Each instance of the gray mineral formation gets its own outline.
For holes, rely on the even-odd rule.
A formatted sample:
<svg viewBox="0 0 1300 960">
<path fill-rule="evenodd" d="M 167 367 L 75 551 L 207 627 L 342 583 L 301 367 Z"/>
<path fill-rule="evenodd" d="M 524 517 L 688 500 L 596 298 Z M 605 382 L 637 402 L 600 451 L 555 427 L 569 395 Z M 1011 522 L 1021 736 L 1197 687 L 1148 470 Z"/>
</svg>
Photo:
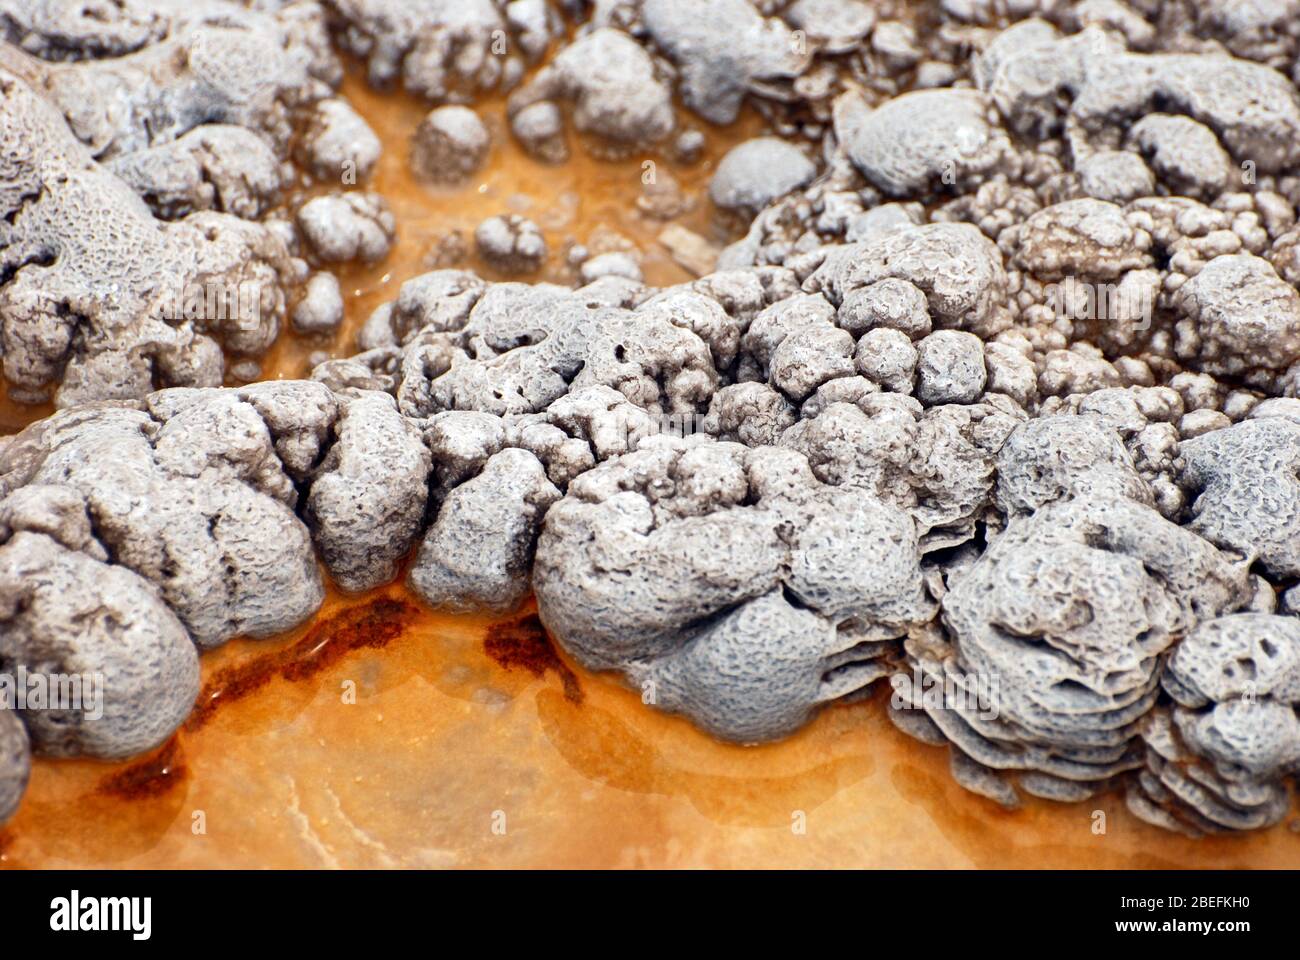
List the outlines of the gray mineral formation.
<svg viewBox="0 0 1300 960">
<path fill-rule="evenodd" d="M 19 526 L 0 550 L 0 614 L 5 626 L 0 644 L 0 659 L 15 672 L 82 679 L 81 705 L 35 707 L 30 701 L 22 714 L 35 752 L 51 756 L 85 756 L 116 760 L 146 751 L 164 742 L 188 715 L 199 692 L 198 652 L 182 625 L 150 583 L 127 568 L 109 565 L 83 550 L 71 549 L 45 533 Z M 40 510 L 58 511 L 63 504 L 41 504 L 29 501 L 16 510 L 31 510 L 35 518 L 11 517 L 10 524 L 40 525 Z M 54 500 L 61 498 L 61 488 L 28 488 Z M 12 507 L 13 494 L 0 507 Z"/>
<path fill-rule="evenodd" d="M 16 712 L 5 709 L 0 711 L 0 823 L 5 822 L 17 811 L 29 778 L 31 760 L 30 745 L 25 725 Z"/>
<path fill-rule="evenodd" d="M 796 147 L 778 138 L 757 138 L 733 148 L 720 162 L 710 185 L 710 195 L 719 208 L 759 211 L 771 201 L 805 185 L 815 176 L 815 165 Z"/>
<path fill-rule="evenodd" d="M 1290 805 L 1283 777 L 1300 769 L 1300 624 L 1295 617 L 1255 613 L 1239 613 L 1203 622 L 1172 652 L 1162 681 L 1171 702 L 1151 713 L 1141 734 L 1145 745 L 1145 765 L 1127 793 L 1129 808 L 1148 821 L 1192 835 L 1270 826 L 1284 818 Z"/>
<path fill-rule="evenodd" d="M 509 98 L 508 112 L 512 122 L 542 104 L 570 102 L 575 129 L 595 137 L 605 152 L 616 154 L 663 141 L 675 126 L 671 87 L 659 78 L 652 57 L 628 35 L 613 29 L 599 29 L 578 39 Z M 526 146 L 539 141 L 536 134 L 525 127 L 515 133 Z M 537 120 L 526 118 L 529 125 Z"/>
<path fill-rule="evenodd" d="M 276 340 L 309 269 L 297 256 L 301 240 L 284 209 L 299 182 L 353 185 L 371 175 L 383 146 L 364 119 L 335 92 L 343 76 L 322 5 L 312 0 L 252 5 L 231 0 L 125 0 L 119 3 L 8 0 L 0 5 L 0 123 L 4 160 L 0 241 L 0 341 L 11 400 L 67 407 L 98 400 L 138 399 L 163 386 L 210 387 L 251 370 Z"/>
<path fill-rule="evenodd" d="M 533 550 L 543 516 L 560 495 L 536 456 L 524 449 L 505 449 L 487 458 L 479 474 L 452 489 L 442 501 L 436 520 L 430 527 L 418 550 L 409 578 L 412 589 L 431 606 L 463 611 L 478 608 L 502 613 L 516 608 L 527 594 Z"/>
<path fill-rule="evenodd" d="M 582 475 L 548 514 L 538 545 L 533 578 L 543 621 L 587 667 L 620 669 L 663 708 L 686 713 L 711 732 L 738 741 L 765 740 L 794 731 L 819 704 L 852 694 L 887 672 L 877 661 L 910 621 L 930 615 L 932 604 L 921 585 L 915 524 L 907 514 L 856 489 L 832 487 L 816 480 L 805 458 L 793 451 L 699 438 L 657 438 Z M 611 567 L 627 573 L 611 579 Z"/>
<path fill-rule="evenodd" d="M 0 145 L 0 209 L 0 331 L 4 376 L 23 399 L 54 399 L 62 408 L 94 400 L 139 398 L 158 386 L 217 387 L 223 378 L 221 344 L 240 353 L 260 353 L 275 340 L 285 313 L 284 287 L 296 269 L 281 239 L 261 224 L 201 208 L 174 223 L 159 220 L 128 183 L 94 161 L 51 104 L 19 77 L 0 68 Z"/>
<path fill-rule="evenodd" d="M 374 193 L 348 192 L 317 197 L 300 207 L 297 216 L 298 225 L 307 244 L 318 260 L 327 264 L 336 264 L 356 260 L 373 264 L 388 255 L 395 237 L 396 222 L 384 197 Z"/>
<path fill-rule="evenodd" d="M 450 105 L 437 108 L 430 112 L 417 128 L 412 142 L 410 163 L 417 175 L 428 181 L 445 184 L 453 184 L 465 181 L 485 164 L 491 144 L 490 134 L 478 115 L 466 107 Z"/>
<path fill-rule="evenodd" d="M 376 391 L 359 391 L 357 396 L 340 401 L 338 418 L 333 425 L 333 442 L 316 472 L 306 503 L 306 516 L 321 556 L 339 585 L 348 591 L 363 591 L 393 580 L 399 564 L 416 539 L 424 519 L 431 457 L 416 426 L 399 414 L 393 397 Z"/>
<path fill-rule="evenodd" d="M 535 63 L 545 51 L 551 38 L 559 34 L 563 25 L 552 6 L 525 0 L 508 4 L 502 0 L 329 0 L 328 6 L 342 27 L 337 41 L 345 51 L 366 60 L 369 77 L 375 85 L 387 87 L 399 81 L 409 91 L 432 101 L 450 102 L 495 90 L 509 89 L 519 82 L 527 65 Z"/>
<path fill-rule="evenodd" d="M 517 214 L 493 216 L 479 224 L 475 231 L 475 241 L 478 252 L 489 265 L 508 274 L 524 274 L 536 271 L 544 262 L 548 252 L 548 247 L 545 239 L 536 223 Z"/>
</svg>

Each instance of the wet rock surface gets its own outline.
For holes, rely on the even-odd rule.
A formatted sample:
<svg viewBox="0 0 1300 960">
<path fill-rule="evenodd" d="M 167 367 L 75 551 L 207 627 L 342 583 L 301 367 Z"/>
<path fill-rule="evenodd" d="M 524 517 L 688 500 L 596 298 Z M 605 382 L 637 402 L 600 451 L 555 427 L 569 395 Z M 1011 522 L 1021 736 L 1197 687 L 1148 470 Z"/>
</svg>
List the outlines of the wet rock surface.
<svg viewBox="0 0 1300 960">
<path fill-rule="evenodd" d="M 508 612 L 534 593 L 542 624 L 587 669 L 617 671 L 651 703 L 729 741 L 756 742 L 791 735 L 825 704 L 856 699 L 887 679 L 892 721 L 924 742 L 948 744 L 957 782 L 1009 806 L 1026 794 L 1069 802 L 1120 790 L 1137 816 L 1188 833 L 1263 828 L 1285 817 L 1300 758 L 1300 528 L 1300 294 L 1297 51 L 1283 27 L 1175 4 L 1026 6 L 1015 23 L 981 4 L 939 4 L 926 30 L 853 2 L 548 4 L 543 2 L 194 4 L 133 0 L 95 18 L 64 4 L 1 3 L 0 340 L 10 395 L 63 407 L 0 445 L 0 665 L 104 674 L 117 692 L 103 715 L 0 711 L 0 820 L 17 806 L 32 754 L 122 757 L 157 746 L 184 720 L 197 692 L 197 650 L 289 630 L 320 608 L 326 574 L 345 591 L 365 591 L 401 578 L 431 608 Z M 687 283 L 651 287 L 630 244 L 550 250 L 539 212 L 507 207 L 473 232 L 492 277 L 532 274 L 561 252 L 570 273 L 530 284 L 442 268 L 408 279 L 362 328 L 355 355 L 327 359 L 307 378 L 223 388 L 227 373 L 251 370 L 285 325 L 318 337 L 340 327 L 346 264 L 383 261 L 399 234 L 386 199 L 366 183 L 383 149 L 398 150 L 424 180 L 453 185 L 480 171 L 498 134 L 551 164 L 581 149 L 603 157 L 698 156 L 698 129 L 754 109 L 766 127 L 717 164 L 709 198 L 737 239 Z M 371 82 L 423 96 L 431 113 L 406 143 L 382 143 L 338 92 L 338 49 L 364 60 Z M 229 316 L 183 309 L 194 283 L 247 293 Z M 673 218 L 672 182 L 650 179 L 643 207 Z M 509 130 L 488 130 L 473 105 L 501 94 Z"/>
<path fill-rule="evenodd" d="M 483 166 L 491 145 L 490 134 L 478 116 L 466 107 L 449 105 L 432 110 L 415 132 L 411 152 L 411 165 L 418 175 L 427 180 L 447 184 L 454 184 L 465 180 Z"/>
<path fill-rule="evenodd" d="M 31 754 L 29 740 L 25 725 L 16 712 L 6 710 L 0 712 L 0 822 L 7 821 L 18 809 L 30 775 Z"/>
<path fill-rule="evenodd" d="M 163 386 L 219 387 L 229 367 L 255 362 L 277 340 L 295 290 L 308 276 L 294 235 L 272 226 L 300 175 L 355 185 L 372 171 L 382 145 L 363 119 L 333 92 L 343 76 L 321 5 L 310 1 L 256 8 L 226 0 L 181 4 L 155 0 L 80 5 L 9 3 L 0 8 L 0 93 L 6 156 L 3 236 L 0 240 L 0 335 L 10 396 L 18 402 L 70 406 L 99 400 L 138 399 Z"/>
</svg>

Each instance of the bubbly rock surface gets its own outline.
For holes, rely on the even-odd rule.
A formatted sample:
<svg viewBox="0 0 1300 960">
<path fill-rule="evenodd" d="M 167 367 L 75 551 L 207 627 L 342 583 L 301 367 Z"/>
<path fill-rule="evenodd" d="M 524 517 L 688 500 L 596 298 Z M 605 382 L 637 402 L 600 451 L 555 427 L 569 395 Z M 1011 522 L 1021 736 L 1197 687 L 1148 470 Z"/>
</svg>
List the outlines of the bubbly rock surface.
<svg viewBox="0 0 1300 960">
<path fill-rule="evenodd" d="M 21 712 L 34 750 L 45 755 L 118 759 L 149 750 L 163 742 L 188 715 L 199 692 L 198 653 L 180 622 L 148 582 L 125 567 L 108 565 L 82 551 L 70 549 L 44 533 L 19 528 L 0 549 L 0 612 L 5 622 L 0 659 L 17 674 L 42 675 L 52 687 L 60 677 L 80 680 L 80 703 L 32 705 Z"/>
<path fill-rule="evenodd" d="M 1296 698 L 1300 683 L 1300 626 L 1295 617 L 1243 612 L 1203 622 L 1173 652 L 1162 682 L 1172 702 L 1148 716 L 1144 730 L 1145 765 L 1126 797 L 1131 809 L 1154 822 L 1193 835 L 1270 826 L 1285 818 L 1290 803 L 1283 780 L 1300 765 L 1300 723 L 1297 719 Z"/>
<path fill-rule="evenodd" d="M 21 78 L 0 68 L 3 152 L 0 203 L 6 212 L 0 225 L 0 338 L 5 378 L 25 396 L 38 400 L 53 396 L 61 407 L 94 400 L 139 398 L 156 386 L 217 386 L 222 379 L 220 340 L 233 349 L 258 353 L 274 340 L 285 312 L 283 285 L 294 269 L 282 240 L 260 224 L 203 208 L 176 222 L 161 222 L 128 184 L 94 161 L 51 104 Z M 206 309 L 214 295 L 223 310 Z"/>
<path fill-rule="evenodd" d="M 476 609 L 504 612 L 515 609 L 527 594 L 532 553 L 543 515 L 560 496 L 537 457 L 525 449 L 504 449 L 488 458 L 477 476 L 452 489 L 441 504 L 438 516 L 419 548 L 409 579 L 413 591 L 432 606 L 461 611 Z"/>
<path fill-rule="evenodd" d="M 508 111 L 512 121 L 541 104 L 571 103 L 574 127 L 599 139 L 607 153 L 620 153 L 634 147 L 652 145 L 665 139 L 676 125 L 669 86 L 659 77 L 653 58 L 628 35 L 616 29 L 601 28 L 579 38 L 509 98 Z M 527 147 L 537 138 L 522 131 L 516 133 Z"/>
</svg>

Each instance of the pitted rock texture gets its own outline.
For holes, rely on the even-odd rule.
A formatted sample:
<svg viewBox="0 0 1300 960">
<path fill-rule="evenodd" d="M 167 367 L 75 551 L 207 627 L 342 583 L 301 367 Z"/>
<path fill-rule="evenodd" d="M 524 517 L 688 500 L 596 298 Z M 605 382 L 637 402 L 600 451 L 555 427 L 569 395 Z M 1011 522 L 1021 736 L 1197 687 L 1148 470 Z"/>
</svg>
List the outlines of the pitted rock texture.
<svg viewBox="0 0 1300 960">
<path fill-rule="evenodd" d="M 382 145 L 363 119 L 333 92 L 343 77 L 322 6 L 314 0 L 252 6 L 232 0 L 127 0 L 106 4 L 43 0 L 0 4 L 0 111 L 6 170 L 0 245 L 0 339 L 12 399 L 67 407 L 98 400 L 138 398 L 165 386 L 218 387 L 231 369 L 247 368 L 277 340 L 298 287 L 307 279 L 307 265 L 296 256 L 300 243 L 282 208 L 301 178 L 357 184 L 374 170 Z M 330 251 L 336 260 L 374 253 L 374 244 L 359 244 Z"/>
<path fill-rule="evenodd" d="M 293 449 L 301 441 L 291 433 L 281 436 L 275 424 L 276 408 L 312 404 L 316 410 L 294 409 L 293 417 L 319 418 L 322 431 L 334 415 L 334 398 L 323 388 L 289 394 L 294 385 L 272 384 L 244 391 L 163 391 L 141 404 L 79 408 L 29 427 L 6 446 L 0 484 L 13 491 L 31 484 L 46 484 L 80 498 L 100 544 L 117 561 L 153 583 L 201 647 L 211 647 L 241 633 L 265 637 L 292 627 L 313 613 L 324 596 L 307 530 L 294 514 L 299 493 L 278 448 Z"/>
<path fill-rule="evenodd" d="M 796 730 L 817 704 L 855 691 L 879 676 L 874 660 L 884 642 L 900 635 L 906 623 L 924 615 L 930 603 L 921 587 L 915 526 L 905 513 L 853 489 L 838 489 L 819 483 L 801 455 L 771 447 L 752 447 L 700 437 L 683 440 L 660 438 L 582 475 L 549 513 L 539 544 L 533 580 L 543 621 L 588 667 L 624 669 L 638 685 L 651 684 L 661 707 L 686 712 L 717 735 L 744 741 L 768 739 Z"/>
<path fill-rule="evenodd" d="M 344 50 L 366 60 L 370 81 L 384 88 L 400 81 L 409 91 L 436 102 L 457 102 L 484 92 L 511 88 L 519 82 L 527 65 L 536 62 L 561 27 L 554 8 L 547 3 L 494 0 L 327 0 L 328 8 L 338 27 L 337 39 Z"/>
<path fill-rule="evenodd" d="M 30 704 L 21 713 L 34 750 L 48 756 L 82 755 L 114 760 L 143 752 L 164 742 L 188 715 L 199 692 L 198 654 L 184 628 L 148 582 L 124 567 L 108 565 L 41 533 L 19 528 L 0 549 L 0 614 L 5 622 L 0 657 L 8 672 L 43 675 L 51 685 L 59 677 L 77 677 L 82 683 L 80 705 L 50 703 L 41 709 Z"/>
<path fill-rule="evenodd" d="M 516 608 L 528 593 L 532 553 L 543 515 L 560 496 L 537 457 L 525 449 L 504 449 L 488 458 L 477 476 L 457 486 L 442 501 L 437 518 L 421 544 L 409 577 L 411 588 L 431 606 L 460 611 L 478 609 L 504 613 Z"/>
<path fill-rule="evenodd" d="M 391 581 L 423 524 L 432 459 L 418 429 L 398 413 L 395 401 L 385 394 L 367 390 L 340 403 L 338 418 L 333 425 L 334 441 L 317 470 L 307 498 L 306 513 L 322 558 L 338 583 L 347 591 L 363 591 Z"/>
<path fill-rule="evenodd" d="M 205 210 L 173 223 L 159 222 L 129 186 L 94 161 L 51 106 L 18 76 L 0 70 L 4 177 L 0 200 L 6 214 L 0 226 L 0 331 L 5 376 L 15 387 L 36 398 L 46 398 L 55 386 L 60 407 L 98 399 L 135 399 L 159 385 L 216 386 L 222 381 L 220 339 L 233 349 L 260 353 L 274 340 L 285 311 L 282 285 L 295 269 L 283 242 L 263 225 Z"/>
<path fill-rule="evenodd" d="M 1008 138 L 999 123 L 992 103 L 984 93 L 972 90 L 938 89 L 907 93 L 870 110 L 858 95 L 847 94 L 836 104 L 835 129 L 852 162 L 873 185 L 889 196 L 912 196 L 931 192 L 935 186 L 982 178 L 1011 163 L 1014 157 Z"/>
<path fill-rule="evenodd" d="M 726 124 L 736 118 L 745 93 L 765 81 L 799 75 L 808 65 L 810 58 L 787 25 L 777 18 L 763 18 L 753 6 L 743 0 L 714 0 L 704 11 L 686 0 L 643 0 L 639 10 L 642 24 L 654 45 L 680 70 L 680 92 L 687 106 L 709 121 Z"/>
<path fill-rule="evenodd" d="M 341 67 L 330 44 L 322 8 L 315 1 L 254 7 L 229 0 L 197 0 L 191 4 L 165 0 L 127 0 L 123 3 L 77 5 L 63 0 L 8 0 L 0 9 L 0 22 L 11 45 L 5 48 L 5 62 L 58 106 L 76 135 L 98 159 L 116 158 L 173 141 L 206 124 L 227 124 L 247 129 L 266 138 L 281 153 L 286 147 L 296 124 L 295 112 L 325 98 L 341 77 Z M 133 39 L 125 44 L 122 30 Z"/>
<path fill-rule="evenodd" d="M 1143 732 L 1147 763 L 1127 796 L 1130 809 L 1154 823 L 1194 835 L 1272 825 L 1285 817 L 1290 801 L 1282 778 L 1300 768 L 1300 624 L 1295 617 L 1262 613 L 1242 613 L 1203 622 L 1173 652 L 1162 682 L 1173 703 L 1150 716 Z"/>
<path fill-rule="evenodd" d="M 508 109 L 512 121 L 540 105 L 570 101 L 575 129 L 598 138 L 604 152 L 615 154 L 661 142 L 672 132 L 675 124 L 670 87 L 659 78 L 653 58 L 626 33 L 603 27 L 579 38 L 510 97 Z M 537 139 L 521 129 L 515 133 L 527 147 Z M 536 147 L 533 152 L 545 153 L 544 148 Z"/>
<path fill-rule="evenodd" d="M 969 696 L 978 682 L 992 682 L 990 704 L 954 695 L 937 704 L 908 703 L 906 709 L 924 708 L 930 720 L 974 763 L 995 771 L 1024 771 L 1035 775 L 1022 789 L 1039 796 L 1052 784 L 1087 796 L 1112 777 L 1140 766 L 1136 724 L 1156 703 L 1162 653 L 1194 624 L 1244 602 L 1246 573 L 1197 536 L 1163 519 L 1154 510 L 1130 500 L 1079 497 L 1046 505 L 1025 519 L 1014 520 L 972 567 L 952 578 L 942 601 L 943 635 L 908 641 L 913 669 L 937 684 L 950 684 Z"/>
<path fill-rule="evenodd" d="M 1190 528 L 1212 542 L 1260 563 L 1271 575 L 1287 578 L 1300 577 L 1300 423 L 1282 417 L 1259 417 L 1207 433 L 1183 442 L 1178 448 L 1185 467 L 1179 478 L 1189 495 Z"/>
</svg>

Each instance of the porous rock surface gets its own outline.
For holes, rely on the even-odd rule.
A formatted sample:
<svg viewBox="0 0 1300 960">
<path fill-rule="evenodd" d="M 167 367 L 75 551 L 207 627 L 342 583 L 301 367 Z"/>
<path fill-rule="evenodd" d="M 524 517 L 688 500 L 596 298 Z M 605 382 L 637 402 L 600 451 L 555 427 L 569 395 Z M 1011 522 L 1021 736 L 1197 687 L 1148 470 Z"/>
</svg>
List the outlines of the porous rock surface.
<svg viewBox="0 0 1300 960">
<path fill-rule="evenodd" d="M 1300 625 L 1294 616 L 1278 616 L 1267 613 L 1240 613 L 1203 622 L 1184 639 L 1169 659 L 1162 681 L 1170 702 L 1154 711 L 1144 721 L 1145 764 L 1126 797 L 1131 808 L 1154 822 L 1191 834 L 1257 828 L 1282 820 L 1291 804 L 1283 778 L 1300 768 L 1300 722 L 1295 711 L 1300 690 Z"/>
<path fill-rule="evenodd" d="M 0 69 L 0 108 L 5 114 L 0 202 L 6 212 L 0 227 L 0 334 L 5 378 L 24 393 L 42 400 L 56 384 L 60 407 L 99 399 L 134 399 L 161 385 L 206 387 L 220 385 L 223 371 L 218 338 L 249 352 L 264 350 L 275 338 L 285 309 L 282 285 L 294 267 L 282 240 L 260 224 L 206 209 L 170 224 L 158 220 L 128 184 L 94 161 L 51 105 L 18 76 Z M 228 311 L 187 316 L 187 296 L 197 287 L 201 306 L 207 289 L 230 295 Z"/>
<path fill-rule="evenodd" d="M 61 411 L 0 445 L 0 661 L 120 672 L 130 710 L 53 726 L 38 714 L 0 721 L 0 818 L 14 808 L 32 751 L 117 756 L 155 744 L 179 723 L 194 694 L 194 650 L 292 627 L 320 606 L 324 571 L 345 591 L 363 591 L 401 578 L 429 605 L 450 610 L 510 611 L 532 593 L 552 637 L 584 667 L 619 672 L 653 707 L 683 714 L 715 736 L 746 743 L 790 735 L 827 704 L 856 699 L 887 678 L 891 720 L 917 739 L 946 745 L 960 784 L 1010 806 L 1025 794 L 1070 802 L 1120 790 L 1138 817 L 1189 834 L 1266 827 L 1287 817 L 1300 759 L 1300 229 L 1300 104 L 1295 31 L 1267 5 L 938 3 L 921 24 L 848 0 L 572 3 L 337 0 L 257 5 L 218 23 L 159 0 L 127 0 L 105 19 L 0 0 L 6 114 L 0 300 L 6 377 L 34 394 L 59 382 Z M 293 199 L 290 229 L 254 222 L 280 203 L 285 163 L 374 165 L 374 152 L 339 99 L 326 24 L 380 86 L 397 82 L 462 118 L 479 92 L 507 92 L 511 133 L 541 160 L 567 157 L 570 128 L 601 154 L 691 150 L 692 125 L 760 113 L 766 134 L 735 149 L 713 178 L 714 205 L 749 225 L 700 279 L 664 288 L 646 287 L 635 268 L 574 270 L 574 284 L 490 282 L 466 270 L 435 270 L 410 279 L 364 323 L 354 356 L 321 362 L 309 379 L 218 389 L 221 354 L 233 333 L 95 301 L 97 209 L 108 207 L 151 265 L 121 276 L 147 306 L 153 276 L 193 269 L 261 278 L 271 303 L 307 265 L 384 255 L 394 232 L 378 196 L 333 185 Z M 68 89 L 211 30 L 273 28 L 283 43 L 262 68 L 292 79 L 275 96 L 238 100 L 144 142 L 137 118 L 77 110 Z M 521 274 L 545 257 L 540 227 L 512 213 L 486 221 L 476 242 L 494 271 Z M 193 104 L 186 69 L 158 75 L 145 101 Z M 297 303 L 309 327 L 335 312 L 324 282 Z M 99 608 L 115 611 L 89 632 L 68 625 Z M 430 164 L 447 166 L 456 137 L 439 137 Z"/>
<path fill-rule="evenodd" d="M 63 0 L 8 0 L 0 6 L 0 215 L 0 332 L 4 372 L 13 400 L 67 407 L 98 400 L 139 399 L 159 387 L 219 387 L 229 368 L 258 358 L 277 340 L 297 288 L 308 278 L 307 264 L 297 257 L 298 240 L 282 209 L 299 178 L 358 185 L 374 168 L 382 145 L 363 119 L 333 92 L 343 76 L 322 5 L 313 0 L 251 5 L 230 0 L 148 0 L 79 4 Z M 322 260 L 381 255 L 375 242 L 332 243 Z"/>
</svg>

